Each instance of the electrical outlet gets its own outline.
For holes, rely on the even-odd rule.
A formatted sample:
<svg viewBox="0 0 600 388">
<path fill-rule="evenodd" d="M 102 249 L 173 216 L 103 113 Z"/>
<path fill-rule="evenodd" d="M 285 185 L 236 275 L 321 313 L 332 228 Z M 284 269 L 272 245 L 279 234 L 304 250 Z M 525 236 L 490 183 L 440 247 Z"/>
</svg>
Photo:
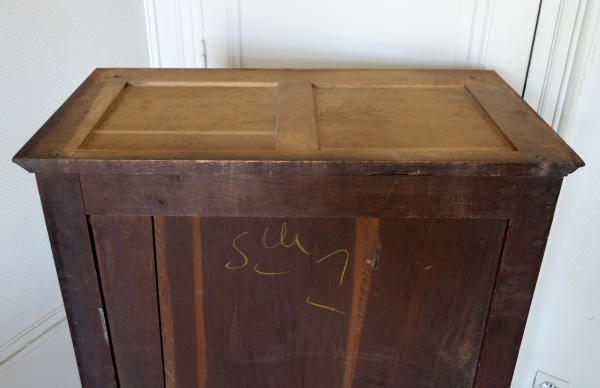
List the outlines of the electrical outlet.
<svg viewBox="0 0 600 388">
<path fill-rule="evenodd" d="M 534 383 L 533 388 L 569 388 L 569 383 L 565 381 L 552 376 L 538 370 Z"/>
</svg>

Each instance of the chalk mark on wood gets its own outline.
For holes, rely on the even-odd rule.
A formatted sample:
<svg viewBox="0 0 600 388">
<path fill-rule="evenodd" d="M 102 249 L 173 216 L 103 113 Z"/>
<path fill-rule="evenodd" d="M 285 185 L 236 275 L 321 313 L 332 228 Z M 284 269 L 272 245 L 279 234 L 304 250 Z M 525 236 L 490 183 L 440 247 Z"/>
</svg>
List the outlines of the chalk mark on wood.
<svg viewBox="0 0 600 388">
<path fill-rule="evenodd" d="M 349 259 L 349 254 L 348 250 L 344 249 L 340 249 L 335 251 L 316 261 L 316 263 L 319 263 L 332 256 L 342 252 L 346 253 L 346 259 L 342 273 L 340 278 L 340 282 L 339 285 L 341 286 L 343 282 L 344 277 L 348 263 Z"/>
<path fill-rule="evenodd" d="M 243 257 L 245 261 L 243 265 L 234 267 L 230 266 L 231 262 L 228 262 L 225 266 L 226 268 L 231 269 L 237 269 L 245 267 L 248 263 L 248 257 L 237 247 L 235 243 L 238 238 L 246 234 L 248 234 L 248 232 L 244 232 L 233 239 L 232 244 L 235 250 L 239 252 Z"/>
<path fill-rule="evenodd" d="M 291 244 L 285 244 L 284 240 L 287 234 L 287 226 L 285 222 L 284 222 L 281 229 L 280 236 L 280 241 L 276 244 L 272 246 L 266 246 L 266 237 L 269 229 L 267 227 L 263 236 L 263 246 L 267 249 L 271 249 L 281 245 L 286 248 L 293 247 L 291 246 L 296 245 L 300 250 L 307 255 L 309 254 L 299 241 L 297 233 L 294 240 Z"/>
<path fill-rule="evenodd" d="M 311 297 L 307 297 L 306 302 L 311 305 L 321 308 L 331 311 L 341 314 L 346 315 L 345 312 L 338 310 L 332 307 L 316 303 L 309 300 L 310 298 Z"/>
<path fill-rule="evenodd" d="M 291 271 L 279 272 L 264 272 L 260 271 L 257 269 L 258 265 L 257 263 L 254 267 L 254 271 L 259 274 L 264 275 L 277 275 L 286 274 L 290 272 Z"/>
</svg>

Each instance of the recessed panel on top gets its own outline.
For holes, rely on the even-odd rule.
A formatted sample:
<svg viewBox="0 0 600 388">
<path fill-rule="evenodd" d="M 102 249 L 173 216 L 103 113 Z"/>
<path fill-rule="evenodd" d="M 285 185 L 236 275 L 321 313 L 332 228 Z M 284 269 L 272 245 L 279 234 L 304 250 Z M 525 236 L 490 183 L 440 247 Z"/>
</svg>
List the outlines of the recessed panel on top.
<svg viewBox="0 0 600 388">
<path fill-rule="evenodd" d="M 321 149 L 411 149 L 430 150 L 515 151 L 514 147 L 470 93 L 464 87 L 396 87 L 392 85 L 384 87 L 331 87 L 314 89 L 318 130 Z"/>
<path fill-rule="evenodd" d="M 79 148 L 84 149 L 121 150 L 267 150 L 275 148 L 275 116 L 277 92 L 277 87 L 212 86 L 184 85 L 168 86 L 139 86 L 127 84 L 96 126 Z"/>
</svg>

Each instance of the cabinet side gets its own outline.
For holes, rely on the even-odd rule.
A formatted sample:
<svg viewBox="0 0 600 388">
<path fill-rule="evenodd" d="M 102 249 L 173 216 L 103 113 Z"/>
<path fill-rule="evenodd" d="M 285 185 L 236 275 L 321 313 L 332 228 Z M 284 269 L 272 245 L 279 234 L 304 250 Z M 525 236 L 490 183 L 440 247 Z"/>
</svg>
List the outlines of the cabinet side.
<svg viewBox="0 0 600 388">
<path fill-rule="evenodd" d="M 519 184 L 519 194 L 509 222 L 499 269 L 497 277 L 475 384 L 475 388 L 494 387 L 510 387 L 511 381 L 537 280 L 562 182 L 562 179 L 550 178 L 521 178 Z"/>
<path fill-rule="evenodd" d="M 36 174 L 37 181 L 54 259 L 70 330 L 83 388 L 100 387 L 117 387 L 105 318 L 104 310 L 84 206 L 78 174 Z"/>
</svg>

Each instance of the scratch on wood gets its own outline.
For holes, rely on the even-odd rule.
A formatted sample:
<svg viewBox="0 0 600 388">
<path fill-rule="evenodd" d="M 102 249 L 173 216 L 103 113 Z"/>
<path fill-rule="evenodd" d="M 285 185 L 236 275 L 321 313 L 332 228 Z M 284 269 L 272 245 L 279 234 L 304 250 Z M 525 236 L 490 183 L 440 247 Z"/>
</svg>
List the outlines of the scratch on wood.
<svg viewBox="0 0 600 388">
<path fill-rule="evenodd" d="M 98 308 L 99 313 L 102 327 L 103 331 L 103 335 L 105 340 L 107 344 L 109 344 L 109 340 L 108 335 L 106 323 L 104 313 L 102 308 Z"/>
</svg>

